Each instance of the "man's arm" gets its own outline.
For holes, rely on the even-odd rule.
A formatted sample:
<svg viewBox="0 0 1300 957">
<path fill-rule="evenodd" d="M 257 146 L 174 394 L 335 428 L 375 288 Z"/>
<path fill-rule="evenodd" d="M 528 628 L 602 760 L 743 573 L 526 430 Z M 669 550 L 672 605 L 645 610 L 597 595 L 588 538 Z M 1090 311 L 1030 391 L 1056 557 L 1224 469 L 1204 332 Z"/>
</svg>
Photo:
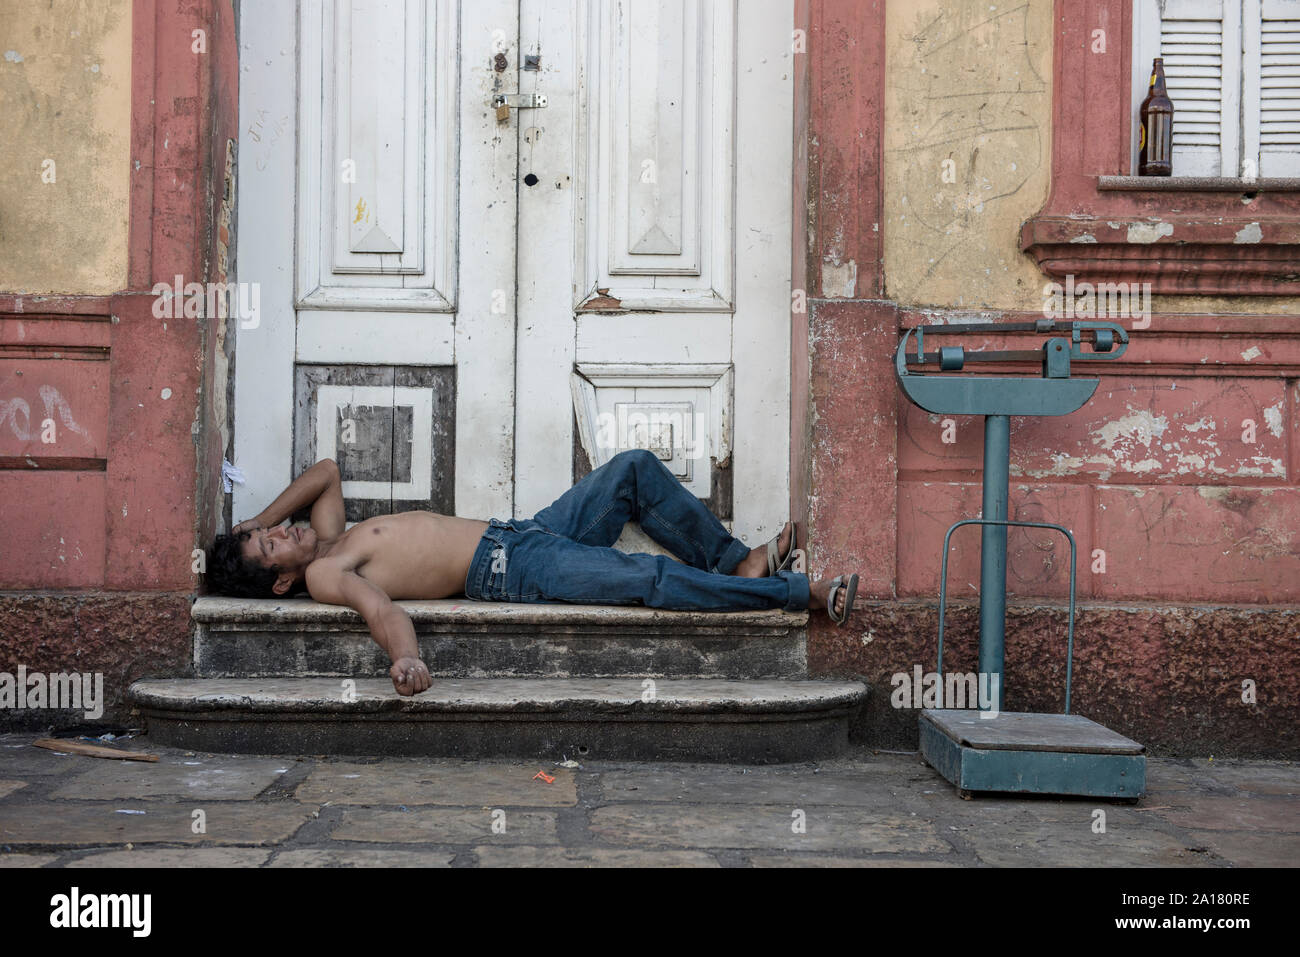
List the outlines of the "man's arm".
<svg viewBox="0 0 1300 957">
<path fill-rule="evenodd" d="M 339 537 L 345 529 L 345 514 L 340 472 L 334 460 L 326 458 L 319 461 L 306 470 L 259 515 L 236 526 L 234 532 L 252 528 L 274 528 L 301 508 L 311 505 L 311 526 L 322 540 L 330 541 Z"/>
<path fill-rule="evenodd" d="M 309 592 L 315 600 L 326 603 L 347 605 L 363 616 L 376 643 L 387 652 L 392 662 L 390 676 L 399 695 L 409 696 L 428 689 L 431 685 L 431 678 L 420 657 L 413 626 L 408 615 L 394 603 L 382 589 L 360 576 L 336 559 L 324 558 L 309 565 L 306 577 Z"/>
</svg>

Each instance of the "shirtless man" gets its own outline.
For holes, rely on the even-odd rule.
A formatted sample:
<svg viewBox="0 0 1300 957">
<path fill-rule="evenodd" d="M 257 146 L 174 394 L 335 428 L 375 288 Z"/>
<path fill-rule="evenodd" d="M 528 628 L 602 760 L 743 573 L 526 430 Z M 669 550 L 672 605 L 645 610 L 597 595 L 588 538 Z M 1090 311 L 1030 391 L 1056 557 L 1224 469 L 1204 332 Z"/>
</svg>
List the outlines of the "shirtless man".
<svg viewBox="0 0 1300 957">
<path fill-rule="evenodd" d="M 421 659 L 412 622 L 395 600 L 436 599 L 463 593 L 473 599 L 505 601 L 570 601 L 723 611 L 772 607 L 826 609 L 834 590 L 832 619 L 842 625 L 853 605 L 858 576 L 814 582 L 789 569 L 796 552 L 795 525 L 788 523 L 771 547 L 747 549 L 651 454 L 635 449 L 615 456 L 533 519 L 489 522 L 416 511 L 373 517 L 346 529 L 340 472 L 334 460 L 324 459 L 309 468 L 261 513 L 218 538 L 208 553 L 207 580 L 213 591 L 245 597 L 274 597 L 305 587 L 315 601 L 350 606 L 364 618 L 374 640 L 391 658 L 390 676 L 399 695 L 409 696 L 430 688 L 432 679 Z M 610 547 L 628 520 L 639 520 L 647 533 L 684 560 L 681 564 L 663 556 L 627 555 Z M 310 505 L 310 527 L 285 527 L 280 523 Z"/>
</svg>

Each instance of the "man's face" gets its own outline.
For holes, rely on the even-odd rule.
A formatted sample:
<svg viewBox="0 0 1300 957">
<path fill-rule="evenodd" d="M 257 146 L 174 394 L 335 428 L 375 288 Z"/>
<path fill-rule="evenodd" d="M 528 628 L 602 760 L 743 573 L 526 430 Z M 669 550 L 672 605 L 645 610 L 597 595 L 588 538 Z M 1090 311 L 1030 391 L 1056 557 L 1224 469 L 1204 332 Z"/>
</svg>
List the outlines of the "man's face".
<svg viewBox="0 0 1300 957">
<path fill-rule="evenodd" d="M 296 572 L 314 560 L 317 541 L 316 532 L 309 527 L 292 527 L 278 526 L 272 529 L 254 529 L 243 546 L 243 554 L 249 560 L 264 567 L 278 566 L 282 572 Z"/>
</svg>

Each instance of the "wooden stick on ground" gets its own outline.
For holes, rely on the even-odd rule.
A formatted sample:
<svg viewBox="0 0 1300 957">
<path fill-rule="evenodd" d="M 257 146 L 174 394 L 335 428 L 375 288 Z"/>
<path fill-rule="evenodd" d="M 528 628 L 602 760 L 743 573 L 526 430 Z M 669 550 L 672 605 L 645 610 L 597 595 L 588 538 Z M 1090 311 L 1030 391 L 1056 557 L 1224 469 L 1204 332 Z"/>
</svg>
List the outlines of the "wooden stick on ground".
<svg viewBox="0 0 1300 957">
<path fill-rule="evenodd" d="M 157 762 L 160 758 L 154 754 L 126 751 L 109 747 L 62 739 L 45 738 L 32 742 L 35 746 L 59 752 L 77 754 L 94 757 L 136 761 Z"/>
</svg>

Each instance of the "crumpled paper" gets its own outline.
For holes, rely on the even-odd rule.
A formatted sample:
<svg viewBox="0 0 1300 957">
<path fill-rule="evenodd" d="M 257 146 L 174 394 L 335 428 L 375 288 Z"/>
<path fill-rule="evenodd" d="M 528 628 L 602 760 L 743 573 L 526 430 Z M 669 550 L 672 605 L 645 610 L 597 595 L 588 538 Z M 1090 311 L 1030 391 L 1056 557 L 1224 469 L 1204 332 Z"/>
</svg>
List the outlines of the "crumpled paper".
<svg viewBox="0 0 1300 957">
<path fill-rule="evenodd" d="M 233 489 L 232 481 L 241 485 L 245 485 L 245 478 L 241 470 L 228 461 L 223 459 L 221 470 L 223 490 L 223 492 L 230 493 Z"/>
</svg>

